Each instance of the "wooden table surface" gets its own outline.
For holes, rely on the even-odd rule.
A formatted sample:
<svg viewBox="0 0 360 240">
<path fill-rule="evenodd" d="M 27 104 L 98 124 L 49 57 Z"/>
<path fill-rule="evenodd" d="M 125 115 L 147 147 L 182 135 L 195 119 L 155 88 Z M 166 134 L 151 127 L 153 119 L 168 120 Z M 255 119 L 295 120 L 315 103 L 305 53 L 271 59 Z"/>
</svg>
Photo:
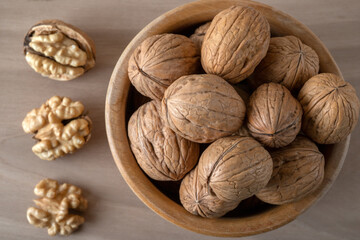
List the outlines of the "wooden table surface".
<svg viewBox="0 0 360 240">
<path fill-rule="evenodd" d="M 35 228 L 26 221 L 26 209 L 34 205 L 32 201 L 35 197 L 32 189 L 42 178 L 51 178 L 72 183 L 82 188 L 89 203 L 89 208 L 85 214 L 86 221 L 79 231 L 70 236 L 69 239 L 196 239 L 216 239 L 185 230 L 166 221 L 146 207 L 132 192 L 122 178 L 113 161 L 105 133 L 104 112 L 105 99 L 108 83 L 113 69 L 122 51 L 139 30 L 156 17 L 169 10 L 190 1 L 172 0 L 121 0 L 60 0 L 56 1 L 46 0 L 8 1 L 1 0 L 0 5 L 0 191 L 0 239 L 49 239 L 45 229 Z M 358 125 L 353 133 L 348 154 L 341 173 L 331 189 L 319 202 L 291 223 L 274 231 L 243 239 L 277 239 L 281 240 L 314 239 L 323 240 L 360 239 L 360 158 L 360 129 Z M 94 69 L 78 79 L 68 82 L 60 82 L 41 77 L 30 68 L 25 61 L 22 48 L 23 38 L 30 27 L 41 19 L 57 18 L 79 27 L 92 37 L 97 47 L 97 63 Z M 345 79 L 355 87 L 360 95 L 360 0 L 305 0 L 301 1 L 275 0 L 260 0 L 295 17 L 313 30 L 329 49 L 339 66 Z M 91 140 L 84 148 L 72 155 L 49 162 L 38 159 L 31 151 L 34 140 L 23 132 L 21 123 L 27 112 L 40 105 L 53 95 L 67 96 L 73 99 L 82 101 L 88 110 L 94 126 Z"/>
</svg>

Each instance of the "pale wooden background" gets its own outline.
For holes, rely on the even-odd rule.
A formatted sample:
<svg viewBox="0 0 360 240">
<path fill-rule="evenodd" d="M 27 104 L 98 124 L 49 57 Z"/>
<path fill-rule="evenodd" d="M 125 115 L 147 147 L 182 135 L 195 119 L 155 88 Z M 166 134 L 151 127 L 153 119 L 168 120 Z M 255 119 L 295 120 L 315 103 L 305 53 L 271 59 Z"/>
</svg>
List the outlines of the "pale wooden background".
<svg viewBox="0 0 360 240">
<path fill-rule="evenodd" d="M 49 239 L 45 229 L 38 229 L 28 224 L 26 218 L 26 208 L 33 205 L 33 188 L 38 181 L 45 177 L 70 182 L 83 188 L 90 205 L 85 215 L 86 221 L 81 230 L 68 238 L 73 239 L 216 239 L 184 230 L 166 221 L 147 208 L 132 192 L 122 178 L 113 161 L 108 145 L 105 132 L 104 115 L 105 95 L 112 70 L 122 51 L 139 30 L 156 17 L 169 10 L 190 1 L 172 0 L 119 0 L 63 0 L 53 1 L 47 0 L 7 1 L 1 0 L 0 5 L 0 196 L 0 239 Z M 325 197 L 296 220 L 281 228 L 271 232 L 243 239 L 276 239 L 283 240 L 311 239 L 328 240 L 349 239 L 360 240 L 360 158 L 360 126 L 353 133 L 348 155 L 338 179 Z M 26 63 L 22 54 L 22 41 L 29 27 L 37 21 L 49 18 L 58 18 L 75 25 L 87 32 L 94 39 L 97 49 L 97 66 L 83 77 L 70 82 L 58 82 L 44 78 L 32 71 Z M 323 41 L 333 55 L 346 79 L 360 92 L 360 0 L 306 0 L 300 1 L 276 0 L 260 1 L 288 13 L 309 26 Z M 77 153 L 52 162 L 41 161 L 30 151 L 34 142 L 30 136 L 23 133 L 21 123 L 27 112 L 54 95 L 67 96 L 83 102 L 89 111 L 94 123 L 93 137 L 89 143 Z"/>
</svg>

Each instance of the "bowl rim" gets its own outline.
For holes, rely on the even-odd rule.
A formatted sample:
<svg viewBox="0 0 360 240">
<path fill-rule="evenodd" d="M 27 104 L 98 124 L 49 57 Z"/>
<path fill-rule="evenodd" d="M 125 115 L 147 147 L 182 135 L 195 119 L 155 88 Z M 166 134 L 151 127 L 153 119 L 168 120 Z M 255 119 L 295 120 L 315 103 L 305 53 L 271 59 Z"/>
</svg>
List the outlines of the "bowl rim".
<svg viewBox="0 0 360 240">
<path fill-rule="evenodd" d="M 312 46 L 320 56 L 319 52 L 328 61 L 320 62 L 320 68 L 325 66 L 342 77 L 341 73 L 333 58 L 327 49 L 317 36 L 307 27 L 289 15 L 273 8 L 265 4 L 252 1 L 242 0 L 198 0 L 175 8 L 163 14 L 152 21 L 135 36 L 122 53 L 112 73 L 108 87 L 105 106 L 105 122 L 108 141 L 114 161 L 125 181 L 140 200 L 160 216 L 173 223 L 188 230 L 207 235 L 227 237 L 237 237 L 253 235 L 272 230 L 284 225 L 291 221 L 319 200 L 329 189 L 340 172 L 347 153 L 350 141 L 350 135 L 343 141 L 334 145 L 330 154 L 335 159 L 330 166 L 326 166 L 326 175 L 320 188 L 316 191 L 300 201 L 275 207 L 261 214 L 242 218 L 230 218 L 206 219 L 190 214 L 181 206 L 171 200 L 153 185 L 138 166 L 132 154 L 128 140 L 125 118 L 125 114 L 127 103 L 128 92 L 130 88 L 130 82 L 127 76 L 127 61 L 133 51 L 146 37 L 160 33 L 162 28 L 170 26 L 175 29 L 189 27 L 189 19 L 178 18 L 182 14 L 200 17 L 202 10 L 218 12 L 228 6 L 243 4 L 251 6 L 261 11 L 268 11 L 277 16 L 272 21 L 285 21 L 289 25 L 293 24 L 297 26 L 293 35 L 298 35 L 304 43 L 308 45 L 312 40 Z M 171 19 L 171 23 L 163 19 Z M 305 32 L 306 36 L 299 36 Z"/>
</svg>

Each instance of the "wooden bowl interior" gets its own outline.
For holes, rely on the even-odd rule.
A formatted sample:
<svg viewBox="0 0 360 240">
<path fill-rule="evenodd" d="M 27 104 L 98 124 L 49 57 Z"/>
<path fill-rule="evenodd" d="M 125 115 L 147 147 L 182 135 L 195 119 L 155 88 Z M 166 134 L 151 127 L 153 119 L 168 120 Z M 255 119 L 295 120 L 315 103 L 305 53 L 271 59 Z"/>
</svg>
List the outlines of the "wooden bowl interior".
<svg viewBox="0 0 360 240">
<path fill-rule="evenodd" d="M 316 51 L 320 59 L 320 72 L 330 72 L 342 76 L 337 66 L 327 49 L 315 35 L 305 26 L 293 18 L 266 5 L 250 1 L 236 0 L 209 0 L 193 2 L 177 8 L 160 16 L 143 29 L 132 41 L 124 51 L 119 60 L 113 72 L 109 85 L 106 101 L 106 126 L 109 144 L 115 161 L 122 175 L 135 194 L 149 207 L 161 216 L 173 223 L 192 231 L 214 236 L 244 236 L 257 234 L 277 228 L 291 221 L 308 208 L 325 194 L 336 178 L 345 158 L 350 138 L 338 144 L 320 146 L 320 150 L 324 153 L 326 161 L 324 182 L 318 190 L 300 201 L 280 206 L 275 206 L 264 203 L 254 197 L 244 201 L 236 209 L 219 219 L 208 219 L 195 216 L 187 212 L 180 204 L 178 193 L 180 182 L 162 182 L 149 179 L 139 167 L 131 152 L 127 136 L 127 122 L 134 111 L 150 99 L 141 95 L 130 83 L 127 73 L 128 60 L 136 47 L 146 38 L 153 35 L 163 33 L 179 33 L 189 36 L 197 26 L 210 20 L 220 11 L 234 5 L 245 4 L 253 7 L 263 13 L 270 23 L 272 36 L 295 35 Z M 203 149 L 207 146 L 203 145 Z"/>
</svg>

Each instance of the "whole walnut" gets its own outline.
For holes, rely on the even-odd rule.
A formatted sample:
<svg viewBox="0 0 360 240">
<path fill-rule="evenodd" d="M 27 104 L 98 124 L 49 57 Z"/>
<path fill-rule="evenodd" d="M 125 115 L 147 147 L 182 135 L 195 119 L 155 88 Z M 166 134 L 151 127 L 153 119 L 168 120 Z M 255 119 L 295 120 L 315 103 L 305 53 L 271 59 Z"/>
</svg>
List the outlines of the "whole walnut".
<svg viewBox="0 0 360 240">
<path fill-rule="evenodd" d="M 180 191 L 180 199 L 184 207 L 191 213 L 207 217 L 220 217 L 237 206 L 242 200 L 252 196 L 265 186 L 270 179 L 272 173 L 273 165 L 270 155 L 257 141 L 250 137 L 231 136 L 219 139 L 210 145 L 203 153 L 196 168 L 182 180 Z"/>
<path fill-rule="evenodd" d="M 291 94 L 287 88 L 282 85 L 275 83 L 265 83 L 256 89 L 250 97 L 247 114 L 247 126 L 251 135 L 263 144 L 268 147 L 276 148 L 285 146 L 291 143 L 299 132 L 301 127 L 302 109 L 300 104 Z"/>
<path fill-rule="evenodd" d="M 237 83 L 243 80 L 253 73 L 255 68 L 265 56 L 270 42 L 270 26 L 265 17 L 259 11 L 247 6 L 234 6 L 224 10 L 217 14 L 212 21 L 210 26 L 205 35 L 201 51 L 201 62 L 205 72 L 218 75 L 231 83 Z"/>
<path fill-rule="evenodd" d="M 201 75 L 192 75 L 184 76 L 175 81 L 165 92 L 162 102 L 162 110 L 165 118 L 170 128 L 178 134 L 192 141 L 202 143 L 208 143 L 224 136 L 230 135 L 239 129 L 243 122 L 245 116 L 246 108 L 244 102 L 231 85 L 218 76 L 207 74 Z"/>
<path fill-rule="evenodd" d="M 303 84 L 314 75 L 318 74 L 319 68 L 319 59 L 317 54 L 312 48 L 302 43 L 300 39 L 294 36 L 287 36 L 283 37 L 275 37 L 270 39 L 270 43 L 268 51 L 265 57 L 256 68 L 254 74 L 254 78 L 257 83 L 273 82 L 282 84 L 291 91 L 299 91 Z"/>
<path fill-rule="evenodd" d="M 198 27 L 195 31 L 190 37 L 190 38 L 195 44 L 199 49 L 201 49 L 204 37 L 211 23 L 212 22 L 208 22 Z"/>
<path fill-rule="evenodd" d="M 155 100 L 161 100 L 165 90 L 169 85 L 181 76 L 197 73 L 200 67 L 200 51 L 190 39 L 182 35 L 165 33 L 167 34 L 155 35 L 147 38 L 136 48 L 130 58 L 128 68 L 128 75 L 131 82 L 140 93 Z"/>
<path fill-rule="evenodd" d="M 270 152 L 274 164 L 274 168 L 272 176 L 267 186 L 258 192 L 256 196 L 263 201 L 268 203 L 277 205 L 289 203 L 299 200 L 316 190 L 322 182 L 324 177 L 324 165 L 325 163 L 323 154 L 318 149 L 315 143 L 303 136 L 299 135 L 291 144 L 283 148 L 277 149 Z"/>
<path fill-rule="evenodd" d="M 321 144 L 332 144 L 337 143 L 345 139 L 355 127 L 359 118 L 360 103 L 355 90 L 350 84 L 337 75 L 329 73 L 323 73 L 315 76 L 308 80 L 299 92 L 298 98 L 303 108 L 304 112 L 302 130 L 314 141 Z"/>
<path fill-rule="evenodd" d="M 141 106 L 131 117 L 128 123 L 128 134 L 130 141 L 130 145 L 133 152 L 139 165 L 149 177 L 156 180 L 167 181 L 176 181 L 182 179 L 184 175 L 192 169 L 198 161 L 199 153 L 199 145 L 183 138 L 172 131 L 161 118 L 161 109 L 160 102 L 154 100 Z"/>
<path fill-rule="evenodd" d="M 194 215 L 198 215 L 202 217 L 211 218 L 216 218 L 220 217 L 224 215 L 228 212 L 234 209 L 239 205 L 239 201 L 229 201 L 229 202 L 221 200 L 209 190 L 208 185 L 198 180 L 198 172 L 196 167 L 188 174 L 184 178 L 181 183 L 179 194 L 180 196 L 180 200 L 185 209 Z"/>
<path fill-rule="evenodd" d="M 231 136 L 219 139 L 210 145 L 202 154 L 197 165 L 198 171 L 198 177 L 199 181 L 207 183 L 210 190 L 220 199 L 226 201 L 239 201 L 248 198 L 266 186 L 271 177 L 273 166 L 272 160 L 270 154 L 262 147 L 260 143 L 250 137 Z"/>
</svg>

